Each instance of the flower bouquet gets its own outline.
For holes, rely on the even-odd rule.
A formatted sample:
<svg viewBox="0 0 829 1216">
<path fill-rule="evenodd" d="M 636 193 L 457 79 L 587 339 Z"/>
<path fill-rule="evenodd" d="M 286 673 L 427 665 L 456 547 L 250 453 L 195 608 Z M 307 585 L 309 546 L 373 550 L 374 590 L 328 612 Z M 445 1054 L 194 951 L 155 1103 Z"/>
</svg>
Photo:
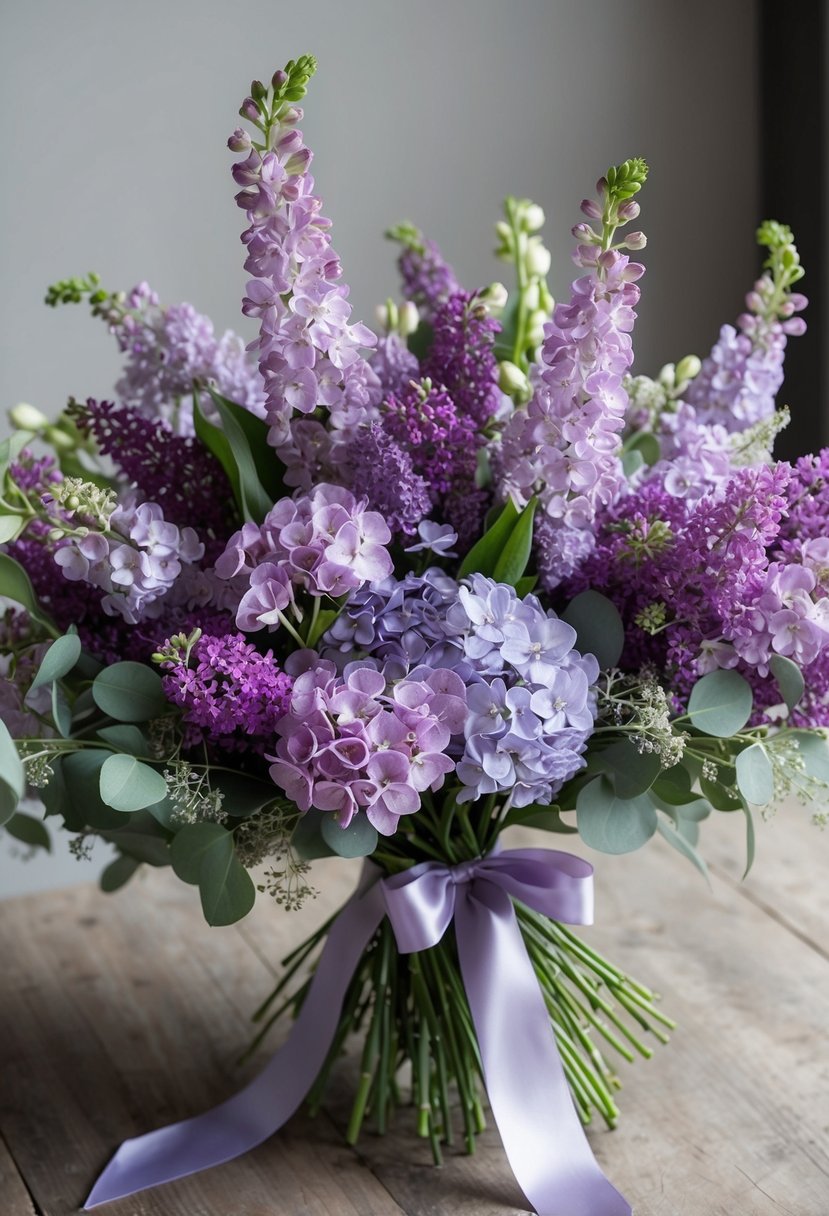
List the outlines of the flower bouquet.
<svg viewBox="0 0 829 1216">
<path fill-rule="evenodd" d="M 800 260 L 787 227 L 768 221 L 757 232 L 767 257 L 735 328 L 726 324 L 708 358 L 686 357 L 651 378 L 630 371 L 644 234 L 630 231 L 648 168 L 637 158 L 607 170 L 573 231 L 578 276 L 562 303 L 551 296 L 539 205 L 509 197 L 497 228 L 498 256 L 514 270 L 515 287 L 464 288 L 436 246 L 409 223 L 394 228 L 403 298 L 379 309 L 379 334 L 354 321 L 298 124 L 314 60 L 305 56 L 252 88 L 240 111 L 250 127 L 230 136 L 249 279 L 241 310 L 259 326 L 248 347 L 185 304 L 165 308 L 148 285 L 110 294 L 94 275 L 55 283 L 48 304 L 87 302 L 115 337 L 125 360 L 113 401 L 74 401 L 55 423 L 27 405 L 11 411 L 17 430 L 0 450 L 0 593 L 10 602 L 3 618 L 0 820 L 17 839 L 48 847 L 44 819 L 16 808 L 28 791 L 71 832 L 79 855 L 99 836 L 116 850 L 101 885 L 115 891 L 143 865 L 166 866 L 198 889 L 207 923 L 226 926 L 249 913 L 260 890 L 289 910 L 311 896 L 310 862 L 326 853 L 365 860 L 352 901 L 289 957 L 279 986 L 257 1014 L 262 1034 L 283 1015 L 297 1018 L 287 1044 L 249 1087 L 214 1111 L 123 1144 L 89 1196 L 88 1207 L 236 1156 L 273 1133 L 306 1098 L 314 1108 L 349 1035 L 362 1036 L 361 1066 L 347 1138 L 355 1142 L 366 1119 L 381 1133 L 396 1110 L 413 1105 L 412 1128 L 440 1154 L 457 1136 L 471 1153 L 489 1103 L 522 1190 L 538 1212 L 607 1216 L 631 1210 L 593 1161 L 582 1125 L 618 1119 L 616 1058 L 647 1057 L 673 1024 L 649 989 L 598 955 L 571 926 L 591 921 L 591 866 L 561 849 L 501 847 L 503 830 L 518 824 L 580 838 L 597 853 L 630 853 L 658 834 L 704 873 L 699 824 L 713 811 L 745 816 L 749 866 L 754 852 L 754 818 L 793 793 L 813 804 L 827 792 L 829 691 L 829 452 L 790 464 L 771 460 L 772 444 L 788 413 L 775 408 L 787 338 L 803 332 Z"/>
</svg>

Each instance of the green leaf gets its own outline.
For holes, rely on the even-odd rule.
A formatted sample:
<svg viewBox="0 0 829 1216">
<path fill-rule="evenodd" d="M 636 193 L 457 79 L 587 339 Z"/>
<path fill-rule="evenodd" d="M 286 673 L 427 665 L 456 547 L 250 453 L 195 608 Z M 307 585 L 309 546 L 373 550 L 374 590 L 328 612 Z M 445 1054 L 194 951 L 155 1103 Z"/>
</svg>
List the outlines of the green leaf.
<svg viewBox="0 0 829 1216">
<path fill-rule="evenodd" d="M 239 818 L 253 815 L 269 804 L 278 800 L 278 793 L 273 784 L 241 773 L 210 771 L 210 783 L 221 791 L 224 797 L 223 810 L 229 815 Z"/>
<path fill-rule="evenodd" d="M 81 642 L 77 634 L 70 633 L 56 639 L 50 645 L 45 653 L 39 669 L 31 685 L 32 689 L 51 683 L 66 676 L 75 666 L 81 654 Z"/>
<path fill-rule="evenodd" d="M 104 803 L 100 794 L 100 773 L 104 763 L 113 754 L 107 749 L 84 749 L 63 757 L 62 769 L 65 786 L 65 800 L 61 810 L 67 827 L 72 831 L 80 832 L 87 828 L 102 830 L 120 827 L 124 822 L 123 813 L 116 811 Z"/>
<path fill-rule="evenodd" d="M 640 455 L 643 462 L 652 468 L 661 458 L 661 448 L 658 440 L 652 432 L 643 431 L 636 434 L 625 445 L 625 453 L 636 453 Z"/>
<path fill-rule="evenodd" d="M 577 636 L 576 648 L 583 654 L 594 654 L 602 668 L 610 668 L 618 663 L 624 644 L 624 627 L 618 609 L 607 597 L 593 590 L 587 590 L 576 596 L 562 614 L 562 618 L 576 630 Z"/>
<path fill-rule="evenodd" d="M 101 728 L 97 733 L 99 738 L 103 740 L 119 752 L 139 757 L 148 755 L 149 743 L 142 731 L 137 726 L 125 724 L 117 724 Z"/>
<path fill-rule="evenodd" d="M 821 781 L 829 782 L 829 743 L 823 733 L 819 731 L 813 731 L 797 730 L 792 733 L 798 745 L 807 773 L 814 778 Z"/>
<path fill-rule="evenodd" d="M 27 573 L 19 563 L 7 554 L 0 553 L 0 596 L 4 596 L 23 606 L 32 618 L 54 637 L 59 637 L 59 632 L 40 605 Z"/>
<path fill-rule="evenodd" d="M 733 786 L 727 785 L 720 781 L 712 781 L 704 776 L 700 776 L 700 788 L 701 792 L 714 809 L 723 812 L 730 812 L 742 809 L 742 801 Z"/>
<path fill-rule="evenodd" d="M 122 853 L 141 863 L 145 863 L 157 867 L 163 867 L 170 864 L 171 860 L 167 835 L 146 810 L 127 817 L 127 826 L 114 830 L 100 831 L 101 838 L 112 844 Z"/>
<path fill-rule="evenodd" d="M 277 501 L 292 491 L 286 489 L 284 481 L 285 468 L 268 441 L 268 424 L 245 407 L 217 393 L 209 386 L 208 391 L 224 421 L 225 413 L 229 414 L 244 434 L 255 466 L 258 479 L 269 500 L 269 508 Z"/>
<path fill-rule="evenodd" d="M 578 834 L 578 828 L 566 823 L 561 817 L 561 809 L 557 806 L 541 806 L 536 804 L 523 808 L 514 808 L 509 813 L 505 822 L 505 826 L 516 824 L 541 830 L 563 834 Z"/>
<path fill-rule="evenodd" d="M 690 860 L 705 878 L 710 881 L 707 866 L 704 860 L 684 834 L 676 829 L 667 819 L 659 818 L 657 822 L 657 830 L 670 845 L 678 852 Z"/>
<path fill-rule="evenodd" d="M 197 394 L 193 395 L 193 418 L 196 437 L 218 461 L 227 477 L 233 497 L 241 513 L 242 510 L 242 499 L 239 473 L 228 439 L 222 430 L 207 419 L 202 412 Z"/>
<path fill-rule="evenodd" d="M 623 451 L 621 459 L 623 471 L 626 477 L 630 480 L 636 472 L 645 465 L 645 461 L 641 452 L 636 450 Z"/>
<path fill-rule="evenodd" d="M 72 725 L 72 712 L 59 684 L 55 681 L 51 687 L 51 705 L 53 722 L 59 734 L 65 739 L 70 738 Z"/>
<path fill-rule="evenodd" d="M 771 658 L 769 666 L 784 700 L 789 710 L 793 710 L 801 700 L 805 690 L 805 681 L 800 667 L 789 658 L 779 655 L 775 655 Z"/>
<path fill-rule="evenodd" d="M 127 754 L 115 753 L 108 757 L 100 771 L 100 794 L 103 801 L 115 810 L 129 812 L 141 810 L 161 801 L 167 795 L 167 787 L 164 777 L 148 765 Z"/>
<path fill-rule="evenodd" d="M 246 432 L 236 412 L 228 406 L 224 399 L 210 390 L 210 394 L 221 420 L 222 431 L 227 441 L 230 455 L 238 474 L 238 504 L 244 519 L 260 523 L 273 505 L 273 500 L 264 488 L 259 478 L 256 464 Z"/>
<path fill-rule="evenodd" d="M 417 357 L 420 362 L 424 361 L 431 348 L 434 337 L 432 325 L 425 321 L 421 321 L 414 332 L 410 334 L 407 340 L 408 349 Z"/>
<path fill-rule="evenodd" d="M 6 544 L 16 539 L 24 523 L 24 518 L 18 515 L 10 514 L 0 515 L 0 544 Z"/>
<path fill-rule="evenodd" d="M 106 715 L 123 722 L 142 722 L 161 716 L 169 707 L 163 688 L 161 677 L 154 671 L 141 663 L 127 661 L 117 663 L 103 669 L 95 679 L 92 688 L 96 704 Z"/>
<path fill-rule="evenodd" d="M 21 452 L 31 441 L 35 437 L 33 432 L 18 430 L 0 443 L 0 480 L 4 475 L 9 465 L 18 457 Z"/>
<path fill-rule="evenodd" d="M 617 796 L 622 799 L 632 799 L 648 791 L 662 770 L 660 760 L 657 754 L 653 752 L 640 753 L 628 739 L 622 738 L 597 754 L 600 768 L 613 782 Z"/>
<path fill-rule="evenodd" d="M 321 828 L 322 837 L 335 853 L 344 858 L 355 858 L 369 856 L 376 847 L 379 834 L 364 814 L 356 814 L 346 828 L 341 826 L 335 815 L 329 814 L 323 817 Z"/>
<path fill-rule="evenodd" d="M 520 292 L 511 293 L 499 319 L 500 323 L 500 330 L 495 339 L 493 351 L 496 358 L 499 362 L 505 359 L 512 361 L 514 359 L 520 304 Z"/>
<path fill-rule="evenodd" d="M 753 816 L 750 808 L 744 806 L 743 809 L 746 819 L 746 866 L 742 877 L 745 879 L 751 870 L 754 861 L 756 840 Z"/>
<path fill-rule="evenodd" d="M 494 581 L 516 586 L 523 576 L 531 555 L 533 535 L 533 521 L 538 501 L 533 496 L 521 512 L 509 537 L 497 560 L 493 574 Z"/>
<path fill-rule="evenodd" d="M 16 795 L 18 799 L 22 798 L 26 790 L 25 770 L 16 746 L 4 722 L 0 718 L 0 772 L 2 779 Z"/>
<path fill-rule="evenodd" d="M 475 572 L 491 577 L 498 560 L 506 544 L 519 517 L 519 513 L 511 497 L 506 502 L 497 518 L 467 554 L 460 565 L 458 579 Z"/>
<path fill-rule="evenodd" d="M 322 823 L 327 814 L 312 808 L 305 812 L 301 813 L 291 837 L 291 848 L 300 859 L 308 861 L 335 855 L 334 851 L 326 842 L 322 834 Z"/>
<path fill-rule="evenodd" d="M 717 670 L 703 676 L 692 688 L 688 706 L 688 715 L 693 726 L 704 733 L 719 737 L 730 737 L 741 731 L 750 718 L 753 702 L 752 690 L 746 679 L 734 670 Z"/>
<path fill-rule="evenodd" d="M 208 923 L 212 925 L 227 925 L 239 920 L 249 912 L 255 900 L 255 887 L 249 875 L 235 853 L 232 834 L 220 825 L 213 823 L 201 823 L 186 826 L 176 835 L 171 847 L 171 855 L 174 871 L 183 881 L 199 886 L 203 912 Z"/>
<path fill-rule="evenodd" d="M 42 820 L 18 811 L 5 825 L 5 830 L 15 838 L 23 843 L 35 848 L 41 848 L 48 852 L 51 852 L 51 840 L 47 829 Z"/>
<path fill-rule="evenodd" d="M 46 786 L 38 790 L 38 794 L 43 805 L 47 816 L 59 814 L 63 815 L 68 802 L 68 797 L 63 770 L 63 756 L 50 757 L 50 765 L 52 773 Z"/>
<path fill-rule="evenodd" d="M 740 752 L 736 758 L 736 777 L 739 790 L 747 802 L 760 806 L 768 805 L 772 800 L 774 789 L 773 766 L 766 750 L 762 743 L 756 743 Z"/>
<path fill-rule="evenodd" d="M 141 863 L 136 859 L 122 854 L 105 868 L 100 877 L 100 884 L 101 890 L 107 893 L 112 893 L 124 886 L 139 868 Z"/>
<path fill-rule="evenodd" d="M 652 837 L 657 828 L 657 812 L 649 798 L 644 795 L 629 800 L 617 798 L 610 781 L 604 776 L 593 780 L 580 791 L 577 801 L 577 821 L 579 833 L 586 844 L 599 851 L 612 854 L 628 853 L 641 847 Z"/>
<path fill-rule="evenodd" d="M 692 791 L 692 779 L 691 775 L 683 764 L 679 763 L 662 772 L 653 784 L 652 793 L 669 805 L 680 806 L 694 800 L 696 796 Z"/>
<path fill-rule="evenodd" d="M 533 592 L 538 582 L 538 575 L 531 575 L 525 576 L 519 579 L 515 586 L 516 593 L 521 600 Z"/>
</svg>

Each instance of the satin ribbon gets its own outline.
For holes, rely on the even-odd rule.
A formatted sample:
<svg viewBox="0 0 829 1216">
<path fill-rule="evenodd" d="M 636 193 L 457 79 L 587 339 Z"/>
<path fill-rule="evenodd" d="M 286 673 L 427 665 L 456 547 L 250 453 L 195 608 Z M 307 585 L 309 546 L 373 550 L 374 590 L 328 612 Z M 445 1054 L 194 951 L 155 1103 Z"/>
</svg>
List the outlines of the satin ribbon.
<svg viewBox="0 0 829 1216">
<path fill-rule="evenodd" d="M 489 1102 L 516 1180 L 540 1216 L 631 1216 L 631 1206 L 605 1178 L 595 1160 L 570 1095 L 544 999 L 525 948 L 512 903 L 514 899 L 558 921 L 583 924 L 592 922 L 592 866 L 573 855 L 545 849 L 520 849 L 496 853 L 453 867 L 430 861 L 358 891 L 333 924 L 302 1008 L 288 1040 L 251 1084 L 209 1112 L 124 1142 L 94 1185 L 85 1210 L 167 1181 L 177 1179 L 240 1156 L 270 1137 L 298 1109 L 321 1068 L 335 1034 L 347 989 L 362 955 L 384 916 L 388 915 L 401 953 L 420 951 L 436 945 L 454 919 L 461 970 L 479 1044 Z"/>
</svg>

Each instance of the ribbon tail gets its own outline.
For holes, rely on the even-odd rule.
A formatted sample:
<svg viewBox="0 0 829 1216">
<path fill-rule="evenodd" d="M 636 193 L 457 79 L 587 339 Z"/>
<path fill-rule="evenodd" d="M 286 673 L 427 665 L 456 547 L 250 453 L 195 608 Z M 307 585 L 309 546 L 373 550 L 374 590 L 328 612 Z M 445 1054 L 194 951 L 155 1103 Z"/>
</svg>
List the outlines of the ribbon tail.
<svg viewBox="0 0 829 1216">
<path fill-rule="evenodd" d="M 456 901 L 455 924 L 461 970 L 479 1043 L 488 1098 L 511 1168 L 524 1194 L 540 1216 L 631 1216 L 631 1206 L 605 1177 L 593 1155 L 570 1094 L 545 1002 L 522 938 L 509 895 L 493 883 L 471 883 Z"/>
<path fill-rule="evenodd" d="M 379 882 L 347 904 L 332 927 L 299 1016 L 286 1043 L 278 1050 L 261 1073 L 240 1092 L 206 1113 L 123 1142 L 96 1182 L 84 1206 L 84 1210 L 231 1160 L 256 1147 L 283 1125 L 301 1104 L 323 1064 L 335 1034 L 346 992 L 363 952 L 386 912 Z"/>
</svg>

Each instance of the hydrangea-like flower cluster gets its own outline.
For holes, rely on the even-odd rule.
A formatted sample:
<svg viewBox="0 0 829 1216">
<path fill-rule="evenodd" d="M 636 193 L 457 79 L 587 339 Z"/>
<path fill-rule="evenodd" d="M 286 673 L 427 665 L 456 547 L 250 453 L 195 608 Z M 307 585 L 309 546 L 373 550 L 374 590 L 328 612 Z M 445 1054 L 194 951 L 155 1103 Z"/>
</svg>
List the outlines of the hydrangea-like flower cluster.
<svg viewBox="0 0 829 1216">
<path fill-rule="evenodd" d="M 775 653 L 791 659 L 802 668 L 811 665 L 829 645 L 829 599 L 826 594 L 829 577 L 829 538 L 824 537 L 802 543 L 799 563 L 771 562 L 758 596 L 735 617 L 730 630 L 734 652 L 764 676 L 768 674 L 770 661 Z"/>
<path fill-rule="evenodd" d="M 569 303 L 557 305 L 547 328 L 534 395 L 528 405 L 517 410 L 505 427 L 500 455 L 501 492 L 522 506 L 538 494 L 544 521 L 537 534 L 539 570 L 544 586 L 551 590 L 568 577 L 592 547 L 592 526 L 598 508 L 613 502 L 623 482 L 618 452 L 628 399 L 622 381 L 633 359 L 630 336 L 640 291 L 635 283 L 645 269 L 615 249 L 597 253 L 593 246 L 579 246 L 575 260 L 588 272 L 574 282 Z"/>
<path fill-rule="evenodd" d="M 260 334 L 255 344 L 266 393 L 265 412 L 270 426 L 269 439 L 287 465 L 299 472 L 303 464 L 291 434 L 294 415 L 306 416 L 322 406 L 334 430 L 346 429 L 363 420 L 378 397 L 379 382 L 359 349 L 375 345 L 375 334 L 363 324 L 351 324 L 347 288 L 339 282 L 342 267 L 330 241 L 330 220 L 324 219 L 309 168 L 313 156 L 296 125 L 302 118 L 302 110 L 282 99 L 292 84 L 285 72 L 275 74 L 271 101 L 264 95 L 248 99 L 243 110 L 255 123 L 267 125 L 266 147 L 253 146 L 249 135 L 238 129 L 228 142 L 231 150 L 248 154 L 233 166 L 234 181 L 242 188 L 236 198 L 250 225 L 241 238 L 247 249 L 246 270 L 252 275 L 243 304 L 243 313 L 260 321 Z M 311 468 L 302 484 L 309 487 L 317 472 Z M 302 71 L 313 72 L 314 64 L 309 58 Z M 314 428 L 325 434 L 325 428 L 314 422 Z"/>
<path fill-rule="evenodd" d="M 203 557 L 204 547 L 191 527 L 180 528 L 165 519 L 161 507 L 152 502 L 137 504 L 128 501 L 118 506 L 110 515 L 106 532 L 79 528 L 55 552 L 54 559 L 68 580 L 88 583 L 104 591 L 101 607 L 109 615 L 119 615 L 130 624 L 136 624 L 142 617 L 155 614 L 158 600 L 170 591 L 185 565 L 197 562 Z"/>
<path fill-rule="evenodd" d="M 464 683 L 457 674 L 447 670 L 420 668 L 390 687 L 383 672 L 356 664 L 340 677 L 334 664 L 306 651 L 307 669 L 295 678 L 289 712 L 278 724 L 279 741 L 270 771 L 272 779 L 303 812 L 313 808 L 335 812 L 341 825 L 346 827 L 356 813 L 363 810 L 378 832 L 390 836 L 397 828 L 400 817 L 418 811 L 423 791 L 439 789 L 455 765 L 446 753 L 452 736 L 462 730 L 466 712 Z"/>
<path fill-rule="evenodd" d="M 447 613 L 447 631 L 452 635 L 477 678 L 469 683 L 467 695 L 468 712 L 464 727 L 465 748 L 456 770 L 463 787 L 458 801 L 470 801 L 489 794 L 509 792 L 514 805 L 549 804 L 562 784 L 583 766 L 582 754 L 595 724 L 596 700 L 593 688 L 600 671 L 595 657 L 574 651 L 575 629 L 551 613 L 546 613 L 533 595 L 520 600 L 512 587 L 474 574 Z"/>
<path fill-rule="evenodd" d="M 386 546 L 392 535 L 380 514 L 366 509 L 368 504 L 341 487 L 321 483 L 309 495 L 279 500 L 259 526 L 248 522 L 230 540 L 215 566 L 219 578 L 235 580 L 233 589 L 241 593 L 236 619 L 238 627 L 245 632 L 278 627 L 286 608 L 293 603 L 298 587 L 315 597 L 327 595 L 333 599 L 389 576 L 393 565 Z"/>
<path fill-rule="evenodd" d="M 271 651 L 261 654 L 238 633 L 225 636 L 201 635 L 186 660 L 164 662 L 163 686 L 167 698 L 182 709 L 184 721 L 192 728 L 187 734 L 186 745 L 192 746 L 204 739 L 226 747 L 240 745 L 263 751 L 289 707 L 292 679 L 279 669 Z"/>
<path fill-rule="evenodd" d="M 143 281 L 128 294 L 124 313 L 110 325 L 120 348 L 127 356 L 125 367 L 115 389 L 120 402 L 153 418 L 163 419 L 180 435 L 193 435 L 191 396 L 194 378 L 211 381 L 221 394 L 257 413 L 261 413 L 264 393 L 256 368 L 247 358 L 242 340 L 230 330 L 217 339 L 212 322 L 187 303 L 161 308 L 158 295 Z"/>
</svg>

